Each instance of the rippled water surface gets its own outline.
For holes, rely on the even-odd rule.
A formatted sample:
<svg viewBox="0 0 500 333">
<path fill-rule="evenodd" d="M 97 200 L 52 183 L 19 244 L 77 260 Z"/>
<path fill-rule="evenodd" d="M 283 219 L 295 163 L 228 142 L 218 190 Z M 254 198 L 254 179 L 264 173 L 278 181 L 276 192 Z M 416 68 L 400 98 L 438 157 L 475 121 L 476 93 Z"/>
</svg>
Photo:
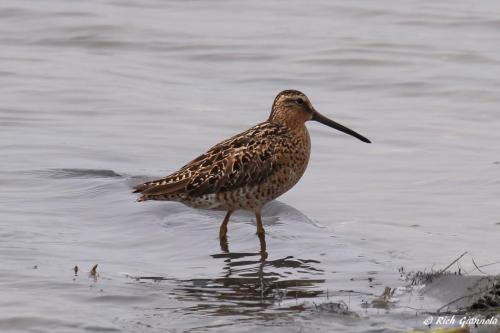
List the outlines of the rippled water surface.
<svg viewBox="0 0 500 333">
<path fill-rule="evenodd" d="M 480 265 L 498 261 L 500 222 L 500 5 L 494 1 L 363 1 L 267 2 L 211 1 L 4 1 L 0 2 L 0 289 L 0 327 L 3 331 L 64 332 L 78 331 L 169 332 L 251 332 L 261 327 L 270 332 L 337 331 L 402 331 L 421 326 L 421 319 L 402 307 L 381 310 L 366 305 L 387 286 L 400 286 L 398 267 L 414 270 L 445 266 L 466 250 Z M 267 249 L 262 252 L 251 213 L 238 213 L 229 225 L 229 250 L 221 249 L 216 235 L 224 213 L 193 210 L 177 203 L 136 203 L 130 188 L 141 181 L 171 172 L 219 141 L 266 119 L 276 92 L 291 88 L 305 91 L 317 109 L 372 139 L 372 146 L 315 123 L 309 124 L 313 149 L 308 170 L 297 186 L 264 211 Z M 342 300 L 356 314 L 334 314 L 325 305 Z M 487 266 L 488 273 L 499 274 L 499 265 Z M 474 268 L 467 260 L 461 269 L 472 272 Z M 87 274 L 98 263 L 96 275 Z"/>
</svg>

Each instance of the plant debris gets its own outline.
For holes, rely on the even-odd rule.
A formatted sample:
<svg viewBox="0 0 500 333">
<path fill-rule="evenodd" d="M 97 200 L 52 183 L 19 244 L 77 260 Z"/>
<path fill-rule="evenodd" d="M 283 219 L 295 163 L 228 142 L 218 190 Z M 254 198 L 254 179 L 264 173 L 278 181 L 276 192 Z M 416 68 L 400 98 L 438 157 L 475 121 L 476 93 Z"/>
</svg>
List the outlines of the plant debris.
<svg viewBox="0 0 500 333">
<path fill-rule="evenodd" d="M 379 308 L 387 308 L 393 301 L 393 297 L 396 290 L 396 288 L 391 288 L 386 286 L 383 293 L 372 301 L 372 305 L 375 307 Z"/>
<path fill-rule="evenodd" d="M 97 280 L 100 276 L 100 275 L 97 271 L 98 264 L 95 264 L 92 268 L 90 272 L 89 273 L 89 277 L 95 278 L 94 279 L 96 282 Z"/>
<path fill-rule="evenodd" d="M 315 309 L 322 312 L 326 312 L 344 316 L 353 316 L 358 317 L 358 315 L 354 312 L 350 310 L 348 306 L 344 301 L 339 301 L 341 302 L 330 302 L 318 304 L 314 303 Z"/>
</svg>

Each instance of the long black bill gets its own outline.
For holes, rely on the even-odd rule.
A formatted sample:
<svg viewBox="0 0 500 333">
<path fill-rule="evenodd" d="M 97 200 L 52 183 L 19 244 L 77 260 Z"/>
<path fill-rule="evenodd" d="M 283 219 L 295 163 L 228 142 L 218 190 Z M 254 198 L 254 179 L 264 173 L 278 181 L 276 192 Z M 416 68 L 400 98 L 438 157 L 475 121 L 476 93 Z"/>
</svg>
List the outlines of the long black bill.
<svg viewBox="0 0 500 333">
<path fill-rule="evenodd" d="M 350 129 L 326 117 L 318 112 L 314 110 L 312 120 L 317 121 L 332 128 L 336 129 L 340 131 L 355 137 L 362 141 L 367 143 L 371 143 L 371 141 L 365 137 Z"/>
</svg>

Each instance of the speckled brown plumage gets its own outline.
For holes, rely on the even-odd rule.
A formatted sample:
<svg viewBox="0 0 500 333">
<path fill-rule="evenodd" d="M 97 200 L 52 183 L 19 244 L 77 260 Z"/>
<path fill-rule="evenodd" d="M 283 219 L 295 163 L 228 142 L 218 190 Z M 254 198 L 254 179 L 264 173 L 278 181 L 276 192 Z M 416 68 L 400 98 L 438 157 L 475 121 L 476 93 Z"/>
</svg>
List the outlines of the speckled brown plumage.
<svg viewBox="0 0 500 333">
<path fill-rule="evenodd" d="M 317 112 L 303 93 L 295 90 L 285 90 L 276 96 L 268 120 L 214 146 L 205 153 L 185 165 L 177 171 L 163 178 L 138 185 L 134 191 L 142 195 L 137 201 L 156 200 L 178 201 L 195 208 L 224 210 L 228 212 L 220 230 L 220 238 L 226 238 L 227 223 L 232 212 L 240 208 L 256 212 L 258 233 L 263 235 L 264 231 L 261 223 L 260 212 L 264 204 L 276 198 L 287 191 L 296 184 L 303 174 L 307 166 L 310 154 L 310 137 L 304 122 L 311 120 L 316 120 L 354 136 L 365 142 L 370 140 L 328 119 Z"/>
</svg>

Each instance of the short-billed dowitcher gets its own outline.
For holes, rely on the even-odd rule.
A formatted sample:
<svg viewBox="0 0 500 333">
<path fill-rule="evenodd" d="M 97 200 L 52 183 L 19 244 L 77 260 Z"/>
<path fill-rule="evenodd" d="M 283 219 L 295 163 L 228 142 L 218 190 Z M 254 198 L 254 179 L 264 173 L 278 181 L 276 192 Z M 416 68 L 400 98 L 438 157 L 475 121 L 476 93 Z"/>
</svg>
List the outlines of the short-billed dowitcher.
<svg viewBox="0 0 500 333">
<path fill-rule="evenodd" d="M 231 214 L 238 209 L 253 211 L 256 217 L 257 234 L 263 236 L 265 232 L 261 221 L 261 209 L 268 202 L 286 192 L 296 184 L 306 169 L 310 155 L 310 137 L 304 122 L 313 120 L 353 136 L 364 142 L 371 143 L 368 139 L 352 130 L 337 123 L 316 111 L 305 94 L 295 90 L 286 90 L 279 93 L 275 98 L 269 118 L 265 121 L 212 147 L 205 153 L 185 165 L 177 171 L 160 179 L 144 183 L 135 187 L 135 193 L 142 194 L 138 201 L 155 200 L 178 201 L 191 207 L 227 211 L 225 217 L 220 227 L 219 234 L 221 241 L 226 239 L 227 227 Z"/>
</svg>

